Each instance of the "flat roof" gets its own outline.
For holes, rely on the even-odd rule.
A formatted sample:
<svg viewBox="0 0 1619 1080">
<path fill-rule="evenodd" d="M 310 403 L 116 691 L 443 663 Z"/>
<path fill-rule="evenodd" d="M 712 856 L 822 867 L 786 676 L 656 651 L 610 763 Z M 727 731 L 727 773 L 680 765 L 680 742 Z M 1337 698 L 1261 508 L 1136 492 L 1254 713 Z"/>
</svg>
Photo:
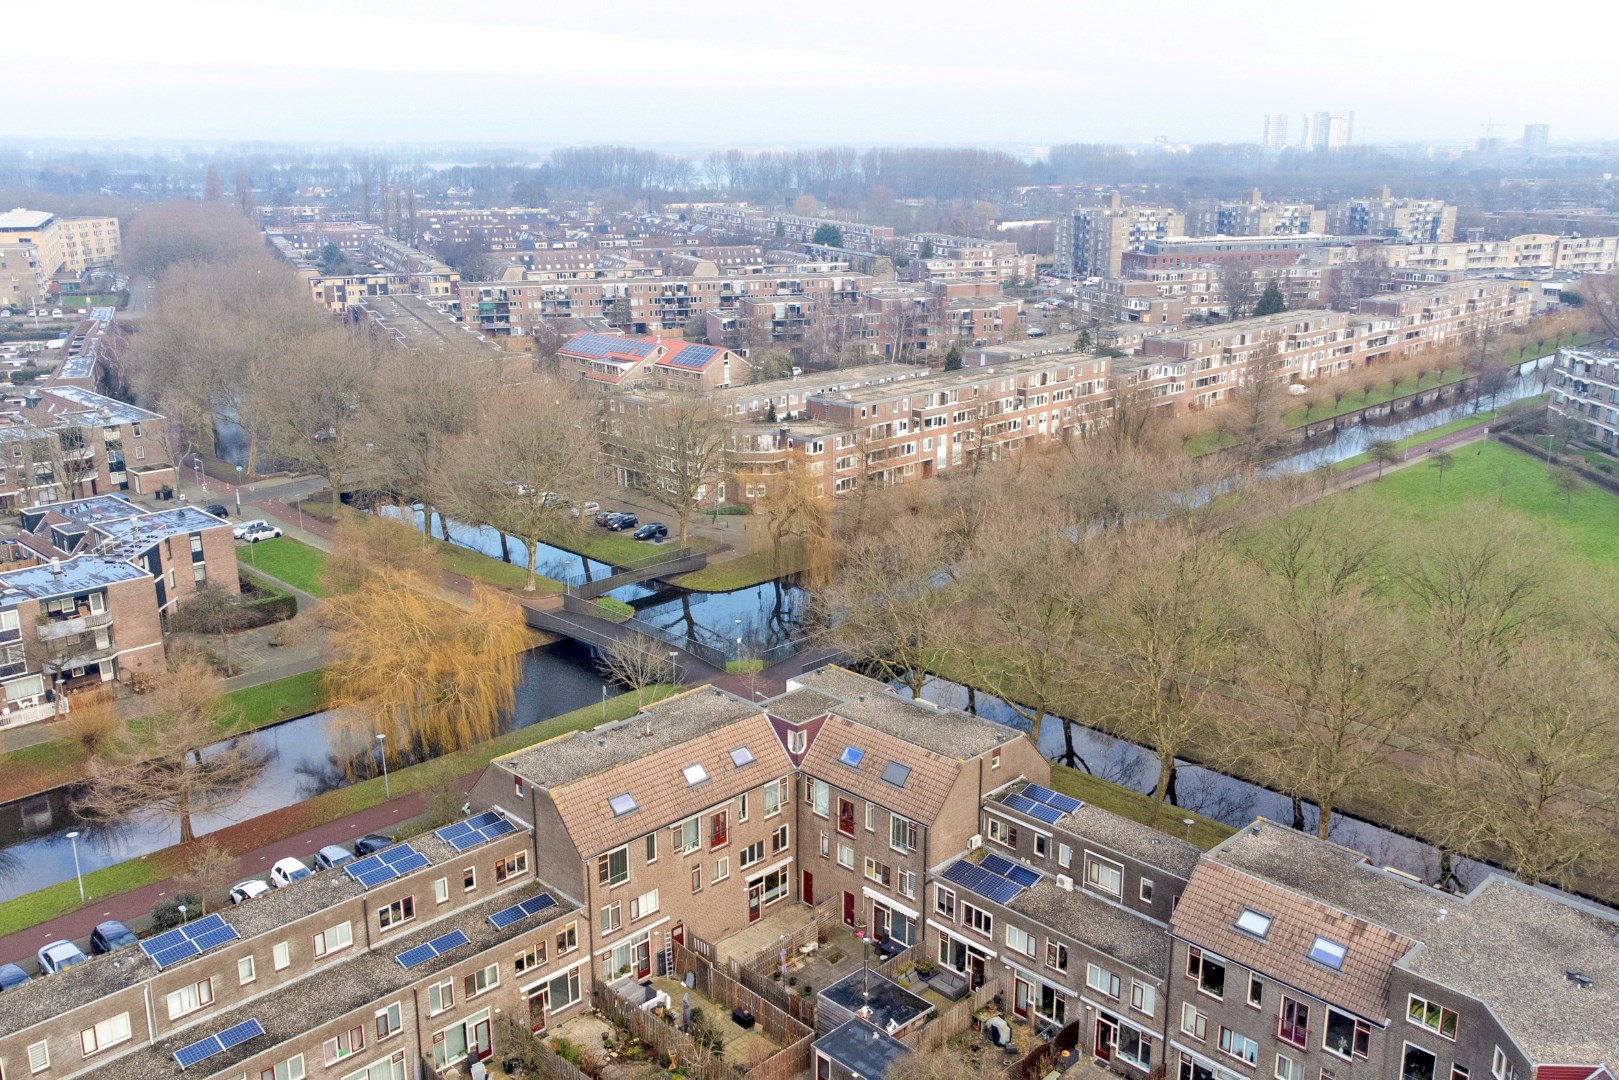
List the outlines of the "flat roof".
<svg viewBox="0 0 1619 1080">
<path fill-rule="evenodd" d="M 0 213 L 0 231 L 23 230 L 38 228 L 51 222 L 56 216 L 48 212 L 27 210 L 22 208 L 18 208 Z"/>
<path fill-rule="evenodd" d="M 80 387 L 61 385 L 50 385 L 38 388 L 42 397 L 54 397 L 83 409 L 97 413 L 99 419 L 120 423 L 133 423 L 162 420 L 161 415 L 128 403 Z M 59 415 L 62 410 L 51 410 L 47 402 L 47 411 L 52 411 Z"/>
<path fill-rule="evenodd" d="M 821 996 L 851 1012 L 859 1014 L 867 1007 L 871 1011 L 863 1016 L 870 1024 L 884 1031 L 903 1028 L 917 1017 L 926 1013 L 932 1008 L 927 1001 L 867 967 L 853 972 L 820 992 Z"/>
<path fill-rule="evenodd" d="M 114 583 L 152 578 L 149 573 L 121 559 L 104 556 L 84 554 L 60 561 L 55 568 L 47 564 L 0 573 L 0 607 L 14 606 L 24 599 L 41 600 L 101 588 Z"/>
<path fill-rule="evenodd" d="M 865 1080 L 881 1080 L 896 1061 L 910 1053 L 907 1046 L 875 1027 L 856 1018 L 814 1042 L 812 1048 Z"/>
<path fill-rule="evenodd" d="M 970 760 L 1022 735 L 1010 727 L 959 710 L 901 697 L 885 684 L 835 665 L 829 665 L 788 681 L 789 693 L 805 687 L 838 699 L 830 712 L 908 743 L 960 761 Z"/>
</svg>

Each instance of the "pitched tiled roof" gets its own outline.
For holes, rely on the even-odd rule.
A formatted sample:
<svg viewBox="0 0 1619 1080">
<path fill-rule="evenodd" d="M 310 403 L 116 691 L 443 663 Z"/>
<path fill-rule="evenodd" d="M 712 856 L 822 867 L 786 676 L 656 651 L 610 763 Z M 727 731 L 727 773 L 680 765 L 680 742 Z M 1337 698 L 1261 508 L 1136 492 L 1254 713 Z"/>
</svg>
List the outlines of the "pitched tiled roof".
<svg viewBox="0 0 1619 1080">
<path fill-rule="evenodd" d="M 654 830 L 667 827 L 792 770 L 791 763 L 767 719 L 757 712 L 744 718 L 596 774 L 552 787 L 549 792 L 577 850 L 588 857 L 609 850 Z M 623 792 L 633 796 L 637 809 L 616 816 L 608 801 Z M 682 770 L 700 763 L 708 779 L 690 785 Z M 734 764 L 730 752 L 744 745 L 751 751 L 753 761 L 740 767 Z"/>
<path fill-rule="evenodd" d="M 788 680 L 789 691 L 806 687 L 841 700 L 832 711 L 869 727 L 925 747 L 963 762 L 988 752 L 994 747 L 1022 737 L 1015 729 L 962 711 L 898 695 L 885 684 L 832 664 Z"/>
<path fill-rule="evenodd" d="M 960 770 L 960 762 L 835 714 L 828 719 L 805 756 L 802 767 L 805 772 L 910 819 L 929 825 L 938 817 Z M 902 788 L 883 780 L 884 769 L 891 760 L 910 767 Z M 846 748 L 852 746 L 863 752 L 858 768 L 839 761 Z"/>
<path fill-rule="evenodd" d="M 1170 924 L 1173 932 L 1181 938 L 1379 1024 L 1389 1020 L 1388 988 L 1391 968 L 1418 943 L 1412 939 L 1292 891 L 1206 859 L 1195 868 Z M 1308 958 L 1318 935 L 1344 947 L 1345 955 L 1338 971 Z M 1262 939 L 1234 927 L 1246 907 L 1271 919 L 1268 934 Z"/>
</svg>

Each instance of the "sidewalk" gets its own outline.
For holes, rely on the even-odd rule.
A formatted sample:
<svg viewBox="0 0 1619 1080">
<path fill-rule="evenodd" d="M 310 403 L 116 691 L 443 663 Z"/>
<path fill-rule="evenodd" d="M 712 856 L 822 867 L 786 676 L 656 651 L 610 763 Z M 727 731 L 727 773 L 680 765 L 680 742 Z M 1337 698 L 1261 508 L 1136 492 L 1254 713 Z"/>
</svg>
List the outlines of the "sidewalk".
<svg viewBox="0 0 1619 1080">
<path fill-rule="evenodd" d="M 111 919 L 123 921 L 138 932 L 145 928 L 145 919 L 159 902 L 184 888 L 173 878 L 103 899 L 92 898 L 81 910 L 0 938 L 0 959 L 15 962 L 31 957 L 43 945 L 59 938 L 83 942 L 99 922 Z M 347 845 L 364 834 L 375 832 L 393 833 L 401 823 L 425 812 L 426 795 L 416 792 L 328 823 L 240 856 L 232 882 L 257 876 L 262 878 L 276 860 L 292 855 L 308 860 L 323 846 L 331 844 Z"/>
</svg>

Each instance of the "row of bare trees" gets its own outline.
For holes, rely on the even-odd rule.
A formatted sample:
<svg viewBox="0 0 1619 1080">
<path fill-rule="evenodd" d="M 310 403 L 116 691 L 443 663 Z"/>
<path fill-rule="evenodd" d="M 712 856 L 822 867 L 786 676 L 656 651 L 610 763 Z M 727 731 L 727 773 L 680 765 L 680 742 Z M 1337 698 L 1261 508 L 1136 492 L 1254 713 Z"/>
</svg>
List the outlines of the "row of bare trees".
<svg viewBox="0 0 1619 1080">
<path fill-rule="evenodd" d="M 1323 837 L 1343 810 L 1407 825 L 1444 850 L 1500 861 L 1532 880 L 1588 882 L 1619 870 L 1610 842 L 1619 801 L 1619 583 L 1556 551 L 1539 532 L 1497 506 L 1469 507 L 1419 529 L 1364 517 L 1353 498 L 1318 500 L 1308 481 L 1245 481 L 1201 463 L 1092 440 L 1057 456 L 1009 463 L 923 490 L 899 492 L 843 515 L 838 579 L 819 595 L 819 632 L 862 666 L 920 696 L 931 678 L 945 676 L 1004 698 L 1037 740 L 1060 723 L 1068 763 L 1090 767 L 1073 742 L 1075 723 L 1143 746 L 1157 758 L 1156 800 L 1176 802 L 1177 762 L 1188 758 L 1253 780 L 1293 798 L 1297 827 L 1313 823 Z"/>
</svg>

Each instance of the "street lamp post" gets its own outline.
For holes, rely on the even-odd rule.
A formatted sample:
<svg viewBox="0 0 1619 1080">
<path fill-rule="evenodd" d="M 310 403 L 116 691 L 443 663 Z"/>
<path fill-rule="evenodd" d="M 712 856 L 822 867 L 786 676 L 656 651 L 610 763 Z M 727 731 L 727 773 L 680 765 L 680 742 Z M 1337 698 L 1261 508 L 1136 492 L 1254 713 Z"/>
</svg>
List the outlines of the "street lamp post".
<svg viewBox="0 0 1619 1080">
<path fill-rule="evenodd" d="M 391 790 L 386 761 L 386 733 L 378 733 L 376 737 L 379 747 L 379 755 L 381 759 L 382 771 L 385 784 L 385 798 L 391 798 Z"/>
<path fill-rule="evenodd" d="M 194 456 L 192 463 L 195 471 L 198 484 L 202 491 L 207 492 L 206 480 L 203 471 L 203 463 L 200 454 Z"/>
<path fill-rule="evenodd" d="M 238 514 L 240 517 L 241 507 L 241 480 L 244 466 L 238 465 L 234 468 L 237 474 L 237 482 L 235 495 Z"/>
<path fill-rule="evenodd" d="M 77 830 L 67 832 L 67 837 L 71 842 L 80 899 L 82 906 L 86 901 L 79 858 L 77 850 L 77 840 L 80 834 Z"/>
</svg>

